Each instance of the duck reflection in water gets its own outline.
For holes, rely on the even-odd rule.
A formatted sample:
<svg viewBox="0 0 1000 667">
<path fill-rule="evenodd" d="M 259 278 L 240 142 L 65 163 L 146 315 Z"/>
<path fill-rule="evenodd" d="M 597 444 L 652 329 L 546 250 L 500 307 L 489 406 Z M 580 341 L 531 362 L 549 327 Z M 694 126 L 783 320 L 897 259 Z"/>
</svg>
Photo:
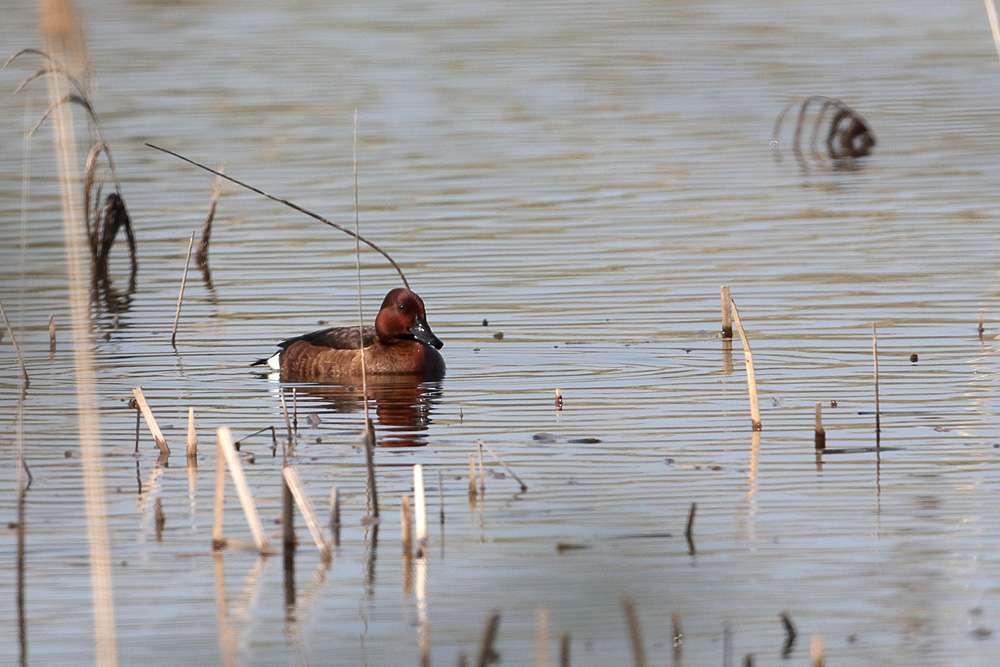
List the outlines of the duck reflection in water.
<svg viewBox="0 0 1000 667">
<path fill-rule="evenodd" d="M 369 393 L 375 401 L 378 423 L 397 429 L 406 428 L 424 432 L 429 422 L 430 406 L 440 394 L 440 380 L 445 374 L 445 361 L 438 351 L 443 345 L 428 325 L 423 300 L 409 289 L 397 288 L 386 294 L 373 327 L 336 327 L 316 331 L 280 342 L 277 354 L 254 362 L 254 366 L 267 366 L 279 372 L 282 382 L 321 383 L 326 386 L 302 387 L 304 391 L 324 398 L 338 412 L 349 412 L 362 407 L 362 368 L 367 374 Z M 398 435 L 381 440 L 382 446 L 411 446 L 425 443 Z"/>
<path fill-rule="evenodd" d="M 442 395 L 441 381 L 425 381 L 409 377 L 371 378 L 368 383 L 370 405 L 378 439 L 378 445 L 382 447 L 411 447 L 426 446 L 425 436 L 432 419 L 432 414 Z M 302 399 L 316 398 L 322 408 L 341 414 L 359 413 L 363 412 L 363 394 L 361 386 L 324 384 L 320 385 L 296 385 L 296 392 L 300 401 L 299 405 L 300 415 L 303 409 Z M 285 386 L 286 403 L 290 402 L 291 387 Z M 362 424 L 353 420 L 349 424 L 353 432 Z M 308 410 L 315 411 L 316 403 L 310 402 Z"/>
</svg>

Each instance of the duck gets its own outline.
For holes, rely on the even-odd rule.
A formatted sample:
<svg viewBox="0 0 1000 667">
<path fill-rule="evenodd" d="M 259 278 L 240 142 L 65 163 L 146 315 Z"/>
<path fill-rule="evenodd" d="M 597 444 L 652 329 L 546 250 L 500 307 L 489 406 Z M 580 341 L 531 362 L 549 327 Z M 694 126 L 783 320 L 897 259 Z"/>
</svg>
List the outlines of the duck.
<svg viewBox="0 0 1000 667">
<path fill-rule="evenodd" d="M 427 322 L 424 301 L 412 290 L 397 287 L 387 293 L 376 317 L 374 326 L 363 326 L 359 336 L 359 327 L 353 326 L 327 328 L 284 340 L 278 344 L 279 350 L 271 356 L 254 361 L 251 366 L 267 366 L 279 372 L 282 380 L 297 382 L 334 382 L 360 379 L 362 374 L 362 355 L 364 355 L 365 370 L 370 377 L 410 376 L 425 379 L 441 379 L 447 367 L 440 351 L 444 344 L 432 331 Z"/>
</svg>

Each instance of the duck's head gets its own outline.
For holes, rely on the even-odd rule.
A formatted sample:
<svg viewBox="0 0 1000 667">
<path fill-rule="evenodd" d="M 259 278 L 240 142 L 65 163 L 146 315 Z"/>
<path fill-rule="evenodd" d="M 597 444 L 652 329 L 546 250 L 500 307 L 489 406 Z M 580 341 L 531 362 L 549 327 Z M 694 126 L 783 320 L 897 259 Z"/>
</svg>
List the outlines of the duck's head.
<svg viewBox="0 0 1000 667">
<path fill-rule="evenodd" d="M 443 348 L 443 343 L 431 330 L 427 323 L 424 303 L 416 293 L 404 288 L 397 288 L 390 291 L 384 299 L 375 322 L 376 333 L 382 344 L 389 344 L 401 340 L 415 340 L 438 349 Z"/>
</svg>

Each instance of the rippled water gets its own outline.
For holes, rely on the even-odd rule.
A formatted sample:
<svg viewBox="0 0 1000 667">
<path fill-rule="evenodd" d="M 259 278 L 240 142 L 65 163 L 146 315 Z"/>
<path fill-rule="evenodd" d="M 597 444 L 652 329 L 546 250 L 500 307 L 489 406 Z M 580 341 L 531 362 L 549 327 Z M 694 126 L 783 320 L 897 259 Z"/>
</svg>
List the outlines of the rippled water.
<svg viewBox="0 0 1000 667">
<path fill-rule="evenodd" d="M 115 154 L 139 244 L 138 287 L 118 319 L 98 308 L 94 335 L 121 662 L 220 662 L 220 627 L 233 629 L 239 663 L 413 664 L 418 661 L 418 599 L 405 591 L 396 512 L 418 462 L 427 470 L 432 526 L 424 574 L 433 662 L 453 665 L 460 650 L 474 657 L 490 611 L 502 614 L 496 647 L 506 665 L 534 662 L 537 609 L 548 610 L 553 661 L 561 634 L 571 633 L 572 664 L 626 664 L 630 648 L 620 597 L 634 599 L 651 664 L 735 664 L 751 652 L 759 665 L 782 663 L 783 611 L 800 631 L 788 657 L 803 665 L 818 634 L 831 664 L 993 664 L 998 626 L 997 425 L 997 169 L 1000 69 L 981 3 L 756 2 L 292 4 L 281 8 L 228 2 L 80 3 L 95 69 L 94 103 Z M 444 343 L 449 375 L 440 383 L 391 391 L 380 399 L 379 436 L 389 441 L 376 454 L 385 517 L 375 547 L 363 528 L 364 472 L 357 391 L 300 387 L 295 464 L 315 505 L 323 507 L 332 485 L 344 495 L 344 530 L 331 569 L 323 570 L 301 527 L 294 607 L 287 615 L 282 561 L 230 550 L 218 561 L 210 555 L 214 428 L 228 424 L 238 438 L 272 425 L 285 434 L 278 383 L 246 367 L 285 337 L 357 317 L 353 242 L 314 221 L 228 185 L 223 190 L 212 243 L 210 284 L 192 267 L 175 353 L 168 340 L 187 243 L 207 211 L 213 178 L 143 146 L 147 140 L 177 150 L 346 224 L 353 221 L 352 124 L 357 109 L 362 232 L 391 252 L 427 305 L 429 322 Z M 28 658 L 37 665 L 92 661 L 94 642 L 59 195 L 49 128 L 36 135 L 25 163 L 23 134 L 46 106 L 44 83 L 0 102 L 0 295 L 23 345 L 33 381 L 24 401 L 23 442 L 34 477 L 26 508 Z M 872 156 L 849 166 L 792 160 L 786 126 L 777 162 L 768 143 L 776 116 L 797 95 L 841 97 L 870 121 L 879 141 Z M 739 342 L 729 370 L 718 331 L 719 285 L 730 284 L 754 350 L 764 431 L 752 437 Z M 0 452 L 7 463 L 0 495 L 6 521 L 15 520 L 17 364 L 7 335 L 0 343 Z M 280 515 L 280 460 L 265 433 L 243 443 L 257 458 L 245 471 L 269 533 Z M 125 403 L 141 385 L 175 451 L 169 467 L 157 468 L 152 440 L 141 426 L 141 457 L 134 458 L 135 414 Z M 529 487 L 525 493 L 491 461 L 485 499 L 470 506 L 465 475 L 478 438 L 502 455 Z M 6 53 L 38 44 L 33 7 L 5 7 L 0 37 Z M 366 318 L 399 279 L 371 252 L 363 257 Z M 883 452 L 874 453 L 871 323 L 878 325 Z M 203 453 L 191 477 L 181 454 L 188 406 L 195 409 Z M 15 530 L 0 529 L 0 589 L 14 592 Z M 830 454 L 817 461 L 812 442 L 813 405 L 823 403 Z M 37 64 L 26 60 L 0 73 L 0 90 L 10 92 Z M 229 536 L 249 537 L 234 499 L 225 516 Z M 692 556 L 683 529 L 691 502 L 698 503 Z M 15 631 L 0 639 L 2 663 L 19 656 Z M 21 232 L 22 175 L 31 173 L 25 236 Z M 672 650 L 671 614 L 684 625 L 683 651 Z M 122 290 L 128 265 L 120 247 L 112 269 Z M 167 516 L 161 542 L 155 538 L 154 500 Z M 48 315 L 60 328 L 57 351 L 49 356 Z M 447 521 L 438 525 L 439 470 Z M 9 601 L 0 617 L 15 628 L 16 608 Z"/>
</svg>

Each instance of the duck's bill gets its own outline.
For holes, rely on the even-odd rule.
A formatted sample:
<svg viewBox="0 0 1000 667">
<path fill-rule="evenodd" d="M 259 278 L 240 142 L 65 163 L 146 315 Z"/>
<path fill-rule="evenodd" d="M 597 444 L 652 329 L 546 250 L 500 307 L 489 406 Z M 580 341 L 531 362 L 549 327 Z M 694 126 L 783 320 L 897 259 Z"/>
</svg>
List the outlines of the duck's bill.
<svg viewBox="0 0 1000 667">
<path fill-rule="evenodd" d="M 417 316 L 416 320 L 409 330 L 417 340 L 438 349 L 443 348 L 443 343 L 431 330 L 425 319 Z"/>
</svg>

